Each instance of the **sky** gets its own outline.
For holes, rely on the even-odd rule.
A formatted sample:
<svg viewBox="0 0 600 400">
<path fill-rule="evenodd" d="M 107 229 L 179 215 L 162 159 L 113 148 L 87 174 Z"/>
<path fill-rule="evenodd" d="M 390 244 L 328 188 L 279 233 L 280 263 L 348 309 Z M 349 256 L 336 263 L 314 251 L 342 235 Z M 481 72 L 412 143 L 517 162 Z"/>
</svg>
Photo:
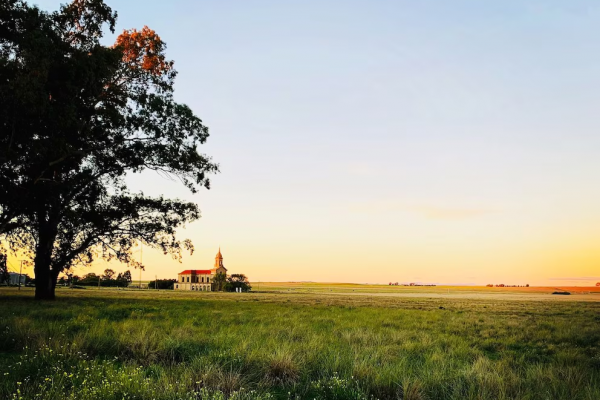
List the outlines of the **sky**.
<svg viewBox="0 0 600 400">
<path fill-rule="evenodd" d="M 167 54 L 179 72 L 175 94 L 177 101 L 185 103 L 210 127 L 211 137 L 201 150 L 219 163 L 221 172 L 211 178 L 211 189 L 192 195 L 181 185 L 150 172 L 127 178 L 132 189 L 198 202 L 203 217 L 179 232 L 180 237 L 193 239 L 197 251 L 180 263 L 149 249 L 143 250 L 144 279 L 175 278 L 182 269 L 210 269 L 220 245 L 229 273 L 245 273 L 251 281 L 304 281 L 368 283 L 415 282 L 445 284 L 475 284 L 590 285 L 600 281 L 600 72 L 600 3 L 592 0 L 420 1 L 314 0 L 294 1 L 106 0 L 119 14 L 117 30 L 150 26 L 168 44 Z M 55 10 L 61 1 L 36 0 L 41 9 Z M 91 270 L 99 272 L 107 266 L 99 261 Z M 120 273 L 127 266 L 111 264 Z M 104 38 L 109 45 L 114 35 Z"/>
</svg>

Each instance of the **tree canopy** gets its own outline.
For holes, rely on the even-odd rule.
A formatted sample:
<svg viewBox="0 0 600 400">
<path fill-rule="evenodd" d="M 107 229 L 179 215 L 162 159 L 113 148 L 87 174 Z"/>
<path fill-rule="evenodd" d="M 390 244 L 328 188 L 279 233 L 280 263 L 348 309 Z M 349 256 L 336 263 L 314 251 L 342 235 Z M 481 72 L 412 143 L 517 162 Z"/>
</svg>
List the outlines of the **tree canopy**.
<svg viewBox="0 0 600 400">
<path fill-rule="evenodd" d="M 130 192 L 124 179 L 127 174 L 154 171 L 160 175 L 178 179 L 193 193 L 210 186 L 208 175 L 217 172 L 219 167 L 197 149 L 208 137 L 208 129 L 189 107 L 174 100 L 173 89 L 176 73 L 173 62 L 165 57 L 166 45 L 154 31 L 147 27 L 122 31 L 113 46 L 102 45 L 103 28 L 114 32 L 117 14 L 101 0 L 75 0 L 54 12 L 44 12 L 22 0 L 5 0 L 0 5 L 0 234 L 10 251 L 22 250 L 33 260 L 36 280 L 36 299 L 53 299 L 58 274 L 76 265 L 90 265 L 96 258 L 115 259 L 139 268 L 144 267 L 131 258 L 133 249 L 139 242 L 180 259 L 183 250 L 193 251 L 192 242 L 176 238 L 176 230 L 201 216 L 196 203 Z"/>
<path fill-rule="evenodd" d="M 225 273 L 219 272 L 212 278 L 212 286 L 213 286 L 212 290 L 215 291 L 224 291 L 227 280 L 227 277 Z"/>
<path fill-rule="evenodd" d="M 241 292 L 246 292 L 251 291 L 252 287 L 247 277 L 243 274 L 233 274 L 227 277 L 227 281 L 225 285 L 225 291 L 234 292 L 238 287 L 243 291 Z"/>
</svg>

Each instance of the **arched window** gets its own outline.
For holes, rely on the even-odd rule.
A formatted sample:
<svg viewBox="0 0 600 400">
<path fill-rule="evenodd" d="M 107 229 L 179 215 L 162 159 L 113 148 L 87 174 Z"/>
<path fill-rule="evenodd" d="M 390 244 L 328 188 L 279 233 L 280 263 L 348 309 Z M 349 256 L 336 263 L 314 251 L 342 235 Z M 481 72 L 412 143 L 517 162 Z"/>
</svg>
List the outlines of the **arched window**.
<svg viewBox="0 0 600 400">
<path fill-rule="evenodd" d="M 209 283 L 210 281 L 210 277 L 207 277 L 207 278 L 206 282 Z"/>
<path fill-rule="evenodd" d="M 182 276 L 181 278 L 181 282 L 185 282 L 185 277 Z"/>
<path fill-rule="evenodd" d="M 187 280 L 188 284 L 190 282 L 190 278 L 188 275 Z"/>
</svg>

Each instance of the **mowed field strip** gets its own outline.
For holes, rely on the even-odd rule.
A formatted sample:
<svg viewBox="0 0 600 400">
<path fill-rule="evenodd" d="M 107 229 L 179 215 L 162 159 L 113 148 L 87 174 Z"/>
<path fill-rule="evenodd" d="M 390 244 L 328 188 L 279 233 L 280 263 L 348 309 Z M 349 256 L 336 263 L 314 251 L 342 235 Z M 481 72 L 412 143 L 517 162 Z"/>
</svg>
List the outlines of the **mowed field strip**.
<svg viewBox="0 0 600 400">
<path fill-rule="evenodd" d="M 377 296 L 452 299 L 468 299 L 536 301 L 600 301 L 600 287 L 581 287 L 577 286 L 555 287 L 504 287 L 462 286 L 403 286 L 356 284 L 324 283 L 292 282 L 262 282 L 253 284 L 261 292 L 277 293 L 320 294 Z M 561 295 L 551 294 L 556 291 L 567 291 L 571 295 Z"/>
</svg>

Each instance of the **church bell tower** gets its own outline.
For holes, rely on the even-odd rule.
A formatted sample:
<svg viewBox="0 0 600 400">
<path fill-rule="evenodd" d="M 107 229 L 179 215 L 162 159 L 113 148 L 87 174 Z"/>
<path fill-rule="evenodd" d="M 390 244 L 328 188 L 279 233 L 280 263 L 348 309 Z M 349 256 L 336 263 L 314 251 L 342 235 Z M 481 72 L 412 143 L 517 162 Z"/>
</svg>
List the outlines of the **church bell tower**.
<svg viewBox="0 0 600 400">
<path fill-rule="evenodd" d="M 221 267 L 225 268 L 224 267 L 223 262 L 223 257 L 220 251 L 220 247 L 219 246 L 219 250 L 215 258 L 215 263 L 214 267 L 215 269 Z"/>
</svg>

